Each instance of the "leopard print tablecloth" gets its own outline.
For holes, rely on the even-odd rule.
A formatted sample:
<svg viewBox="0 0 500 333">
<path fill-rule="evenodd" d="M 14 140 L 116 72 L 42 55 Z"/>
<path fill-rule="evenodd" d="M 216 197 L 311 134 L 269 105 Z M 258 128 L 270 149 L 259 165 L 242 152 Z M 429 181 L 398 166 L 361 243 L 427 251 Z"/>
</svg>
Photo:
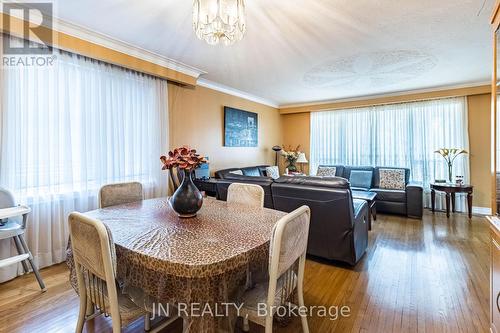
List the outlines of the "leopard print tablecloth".
<svg viewBox="0 0 500 333">
<path fill-rule="evenodd" d="M 125 291 L 131 288 L 140 288 L 152 300 L 158 300 L 165 304 L 208 304 L 212 306 L 233 301 L 243 289 L 248 271 L 265 276 L 268 261 L 269 243 L 273 226 L 285 213 L 263 208 L 248 207 L 207 198 L 197 216 L 190 219 L 180 219 L 169 205 L 166 197 L 92 211 L 84 215 L 103 221 L 110 229 L 115 242 L 118 268 L 117 277 Z M 228 330 L 232 322 L 231 318 L 213 317 L 209 315 L 184 318 L 184 324 L 187 328 L 186 332 L 215 332 L 219 329 Z M 69 246 L 67 263 L 71 269 L 70 279 L 75 290 L 76 284 L 71 251 Z M 140 300 L 141 306 L 145 306 L 144 300 Z"/>
</svg>

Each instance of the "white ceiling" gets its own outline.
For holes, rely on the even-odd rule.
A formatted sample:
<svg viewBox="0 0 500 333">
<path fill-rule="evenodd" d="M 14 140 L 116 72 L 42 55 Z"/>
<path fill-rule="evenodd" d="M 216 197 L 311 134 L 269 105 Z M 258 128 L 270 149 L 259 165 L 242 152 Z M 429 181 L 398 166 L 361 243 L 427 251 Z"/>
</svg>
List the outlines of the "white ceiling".
<svg viewBox="0 0 500 333">
<path fill-rule="evenodd" d="M 243 40 L 231 47 L 211 46 L 197 39 L 192 28 L 192 0 L 84 0 L 55 0 L 55 16 L 66 21 L 203 70 L 205 79 L 267 99 L 281 105 L 348 98 L 420 89 L 485 82 L 489 80 L 491 67 L 491 43 L 489 19 L 495 0 L 247 0 L 247 33 Z"/>
</svg>

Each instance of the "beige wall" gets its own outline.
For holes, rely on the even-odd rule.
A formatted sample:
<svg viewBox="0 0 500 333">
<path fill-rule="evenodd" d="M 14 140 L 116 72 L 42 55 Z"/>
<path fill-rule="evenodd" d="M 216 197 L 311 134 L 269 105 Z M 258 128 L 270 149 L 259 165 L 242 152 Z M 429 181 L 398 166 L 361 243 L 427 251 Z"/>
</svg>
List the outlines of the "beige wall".
<svg viewBox="0 0 500 333">
<path fill-rule="evenodd" d="M 300 150 L 304 152 L 309 161 L 310 155 L 310 113 L 296 113 L 294 114 L 288 114 L 282 115 L 283 135 L 284 139 L 283 144 L 287 146 L 290 145 L 295 148 L 297 145 L 301 145 Z M 309 173 L 308 164 L 305 168 L 305 172 Z"/>
<path fill-rule="evenodd" d="M 203 87 L 183 87 L 169 83 L 168 88 L 169 97 L 170 131 L 170 147 L 172 148 L 188 144 L 210 158 L 210 170 L 212 174 L 217 170 L 225 168 L 263 164 L 274 164 L 275 155 L 271 148 L 275 145 L 281 145 L 283 139 L 280 115 L 277 109 Z M 258 125 L 259 129 L 258 148 L 224 147 L 224 117 L 223 106 L 228 106 L 258 113 Z"/>
<path fill-rule="evenodd" d="M 469 122 L 470 154 L 471 182 L 475 187 L 474 194 L 473 205 L 479 207 L 491 207 L 491 203 L 490 199 L 491 191 L 490 158 L 491 158 L 490 143 L 491 139 L 490 128 L 490 94 L 481 94 L 477 95 L 468 96 Z M 282 114 L 284 139 L 284 144 L 301 145 L 308 158 L 309 158 L 310 142 L 310 112 Z"/>
<path fill-rule="evenodd" d="M 491 105 L 491 94 L 468 96 L 468 106 L 470 158 L 471 183 L 475 186 L 474 193 L 473 205 L 481 207 L 491 207 L 491 197 L 492 189 L 490 168 L 491 154 L 491 149 L 490 145 L 491 141 L 491 113 L 490 109 Z"/>
</svg>

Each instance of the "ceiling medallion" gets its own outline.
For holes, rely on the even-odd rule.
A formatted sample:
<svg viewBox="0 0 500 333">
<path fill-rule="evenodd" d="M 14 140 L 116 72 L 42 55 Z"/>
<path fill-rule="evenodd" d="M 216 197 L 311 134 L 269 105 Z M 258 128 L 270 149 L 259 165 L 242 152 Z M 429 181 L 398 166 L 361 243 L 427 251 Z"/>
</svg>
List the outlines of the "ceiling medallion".
<svg viewBox="0 0 500 333">
<path fill-rule="evenodd" d="M 430 71 L 437 65 L 437 59 L 433 56 L 420 50 L 389 50 L 369 53 L 362 53 L 329 61 L 314 67 L 304 75 L 303 81 L 307 86 L 317 88 L 345 87 L 361 89 L 371 87 L 381 87 L 395 85 L 407 81 L 412 80 Z"/>
<path fill-rule="evenodd" d="M 216 45 L 220 43 L 224 45 L 231 45 L 243 38 L 246 29 L 245 18 L 245 7 L 244 0 L 194 0 L 193 9 L 193 27 L 196 34 L 199 39 L 204 40 L 211 45 Z"/>
</svg>

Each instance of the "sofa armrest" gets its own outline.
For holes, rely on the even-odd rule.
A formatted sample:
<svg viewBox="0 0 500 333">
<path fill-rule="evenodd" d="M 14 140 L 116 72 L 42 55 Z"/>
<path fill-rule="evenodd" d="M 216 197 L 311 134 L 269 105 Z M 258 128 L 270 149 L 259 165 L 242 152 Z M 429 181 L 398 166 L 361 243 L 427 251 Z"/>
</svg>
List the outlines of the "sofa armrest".
<svg viewBox="0 0 500 333">
<path fill-rule="evenodd" d="M 365 214 L 365 210 L 368 210 L 368 205 L 366 200 L 358 199 L 353 199 L 353 207 L 354 219 L 357 220 Z"/>
<path fill-rule="evenodd" d="M 414 181 L 410 181 L 406 186 L 406 188 L 411 188 L 415 187 L 420 188 L 423 190 L 423 184 L 420 182 Z"/>
<path fill-rule="evenodd" d="M 355 265 L 361 258 L 365 252 L 367 248 L 368 244 L 368 220 L 370 212 L 369 211 L 369 206 L 367 202 L 363 200 L 353 199 L 356 201 L 362 201 L 362 204 L 355 204 L 354 207 L 353 235 L 353 242 L 354 250 L 353 252 L 354 256 L 351 265 Z"/>
<path fill-rule="evenodd" d="M 422 218 L 423 212 L 423 187 L 421 183 L 417 182 L 409 182 L 406 187 L 406 197 L 407 217 Z"/>
</svg>

